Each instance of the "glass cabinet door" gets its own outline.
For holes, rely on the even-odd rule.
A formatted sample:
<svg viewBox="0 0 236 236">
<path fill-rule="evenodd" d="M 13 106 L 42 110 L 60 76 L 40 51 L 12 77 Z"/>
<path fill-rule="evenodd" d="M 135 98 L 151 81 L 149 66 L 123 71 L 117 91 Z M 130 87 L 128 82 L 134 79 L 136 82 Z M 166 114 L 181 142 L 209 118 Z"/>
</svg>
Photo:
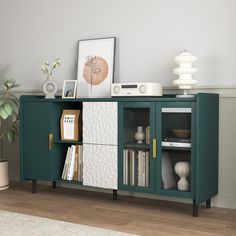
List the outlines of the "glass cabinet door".
<svg viewBox="0 0 236 236">
<path fill-rule="evenodd" d="M 155 147 L 155 103 L 151 102 L 119 102 L 119 129 L 118 133 L 119 141 L 119 189 L 130 191 L 145 192 L 155 192 L 155 159 L 156 155 L 153 156 L 153 152 L 156 148 L 153 149 L 153 144 Z"/>
<path fill-rule="evenodd" d="M 194 151 L 195 129 L 193 125 L 195 122 L 193 121 L 194 117 L 194 106 L 189 102 L 177 102 L 173 103 L 163 102 L 161 103 L 157 103 L 156 112 L 156 117 L 160 117 L 157 120 L 156 128 L 158 144 L 158 155 L 156 176 L 158 193 L 165 195 L 169 195 L 185 197 L 191 197 L 194 189 L 194 183 L 193 179 L 194 175 L 193 171 L 194 159 Z"/>
</svg>

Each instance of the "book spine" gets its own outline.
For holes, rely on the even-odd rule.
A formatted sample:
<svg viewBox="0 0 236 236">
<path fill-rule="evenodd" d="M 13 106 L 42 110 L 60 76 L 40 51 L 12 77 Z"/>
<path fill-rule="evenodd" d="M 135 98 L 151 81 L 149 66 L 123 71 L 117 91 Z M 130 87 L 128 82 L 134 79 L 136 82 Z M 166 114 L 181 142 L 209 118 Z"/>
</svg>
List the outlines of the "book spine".
<svg viewBox="0 0 236 236">
<path fill-rule="evenodd" d="M 79 165 L 78 167 L 79 171 L 78 176 L 78 180 L 82 182 L 83 180 L 83 146 L 81 145 L 79 145 Z"/>
<path fill-rule="evenodd" d="M 79 163 L 77 162 L 79 162 L 78 158 L 79 152 L 78 154 L 79 149 L 79 145 L 76 145 L 75 148 L 75 154 L 74 169 L 73 180 L 76 181 L 78 181 L 78 167 Z"/>
<path fill-rule="evenodd" d="M 145 178 L 146 176 L 145 181 L 145 186 L 148 187 L 149 187 L 149 153 L 147 150 L 146 155 L 146 173 Z"/>
<path fill-rule="evenodd" d="M 67 178 L 68 166 L 70 159 L 71 151 L 71 147 L 68 147 L 67 152 L 66 158 L 63 171 L 62 178 L 64 180 L 68 179 Z"/>
<path fill-rule="evenodd" d="M 123 184 L 127 185 L 125 184 L 127 184 L 126 179 L 126 173 L 127 175 L 126 170 L 126 165 L 127 153 L 127 149 L 124 149 L 123 152 Z"/>
<path fill-rule="evenodd" d="M 75 155 L 75 145 L 72 145 L 71 148 L 71 153 L 70 157 L 71 156 L 69 164 L 67 176 L 67 180 L 73 180 L 74 169 Z"/>
</svg>

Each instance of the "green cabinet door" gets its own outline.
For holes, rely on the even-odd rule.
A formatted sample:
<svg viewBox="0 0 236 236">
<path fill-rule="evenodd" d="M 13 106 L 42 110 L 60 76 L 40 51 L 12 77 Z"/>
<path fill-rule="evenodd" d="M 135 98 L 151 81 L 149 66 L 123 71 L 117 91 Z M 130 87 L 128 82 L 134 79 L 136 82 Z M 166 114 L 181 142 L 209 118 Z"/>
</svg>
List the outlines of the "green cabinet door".
<svg viewBox="0 0 236 236">
<path fill-rule="evenodd" d="M 20 107 L 21 111 L 21 178 L 24 180 L 30 179 L 43 180 L 47 181 L 56 180 L 59 176 L 62 169 L 58 168 L 62 163 L 58 162 L 56 154 L 59 153 L 55 144 L 53 150 L 49 150 L 48 145 L 48 139 L 50 133 L 55 133 L 55 131 L 59 126 L 58 119 L 55 118 L 55 111 L 53 102 L 47 101 L 25 101 L 23 100 Z M 65 155 L 62 153 L 59 155 Z"/>
<path fill-rule="evenodd" d="M 195 102 L 187 102 L 185 101 L 181 102 L 178 101 L 174 102 L 156 102 L 156 123 L 157 149 L 156 172 L 156 185 L 157 193 L 163 195 L 180 197 L 193 198 L 195 190 L 195 135 Z M 186 189 L 180 189 L 178 186 L 178 181 L 180 180 L 180 176 L 175 172 L 175 167 L 178 162 L 182 169 L 188 169 L 188 172 L 185 183 Z M 174 130 L 178 130 L 179 134 L 174 133 Z"/>
<path fill-rule="evenodd" d="M 130 191 L 155 193 L 155 154 L 153 157 L 153 139 L 155 139 L 155 102 L 119 102 L 118 113 L 118 128 L 119 126 L 118 135 L 118 150 L 119 154 L 118 163 L 118 181 L 119 189 Z M 146 137 L 142 140 L 138 140 L 134 137 L 138 127 L 142 127 L 143 132 Z"/>
</svg>

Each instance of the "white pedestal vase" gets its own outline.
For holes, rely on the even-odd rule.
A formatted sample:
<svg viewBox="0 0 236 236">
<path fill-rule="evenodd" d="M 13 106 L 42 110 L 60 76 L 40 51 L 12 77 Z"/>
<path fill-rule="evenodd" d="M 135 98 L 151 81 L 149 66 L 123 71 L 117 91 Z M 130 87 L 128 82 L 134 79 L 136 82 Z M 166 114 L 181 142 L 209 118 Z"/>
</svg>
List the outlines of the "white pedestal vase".
<svg viewBox="0 0 236 236">
<path fill-rule="evenodd" d="M 197 73 L 197 69 L 192 67 L 193 61 L 194 63 L 197 59 L 197 57 L 192 55 L 191 53 L 184 51 L 179 54 L 174 58 L 175 62 L 180 66 L 174 69 L 174 73 L 178 75 L 180 77 L 179 78 L 173 81 L 173 84 L 178 86 L 179 88 L 184 90 L 184 94 L 182 95 L 177 95 L 177 97 L 191 97 L 194 95 L 189 95 L 187 94 L 187 90 L 191 89 L 193 85 L 194 85 L 198 82 L 196 80 L 192 79 L 192 73 L 193 75 L 196 71 Z"/>
<path fill-rule="evenodd" d="M 0 190 L 4 190 L 9 188 L 9 172 L 8 161 L 6 160 L 0 160 Z"/>
<path fill-rule="evenodd" d="M 42 85 L 42 89 L 45 95 L 45 98 L 48 99 L 53 99 L 55 98 L 55 94 L 56 94 L 58 90 L 58 86 L 55 80 L 50 77 L 48 79 L 44 81 Z"/>
<path fill-rule="evenodd" d="M 189 176 L 190 170 L 190 164 L 187 162 L 177 162 L 175 165 L 175 171 L 180 178 L 181 179 L 177 182 L 178 190 L 185 191 L 189 190 L 189 183 L 187 179 L 188 174 Z"/>
</svg>

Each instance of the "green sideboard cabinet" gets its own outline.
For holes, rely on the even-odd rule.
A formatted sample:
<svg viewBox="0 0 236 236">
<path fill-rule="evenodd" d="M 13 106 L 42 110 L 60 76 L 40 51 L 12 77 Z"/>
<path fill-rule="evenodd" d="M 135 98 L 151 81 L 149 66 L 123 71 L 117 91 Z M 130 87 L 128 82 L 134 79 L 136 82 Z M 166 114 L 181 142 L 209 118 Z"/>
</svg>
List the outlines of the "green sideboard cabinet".
<svg viewBox="0 0 236 236">
<path fill-rule="evenodd" d="M 117 199 L 117 190 L 155 194 L 174 197 L 192 199 L 193 216 L 198 216 L 198 207 L 201 203 L 206 202 L 206 207 L 211 208 L 211 198 L 218 193 L 218 142 L 219 96 L 215 94 L 200 93 L 191 98 L 177 98 L 173 95 L 154 98 L 102 98 L 63 99 L 59 98 L 47 100 L 39 96 L 22 96 L 20 110 L 21 120 L 20 124 L 21 136 L 21 180 L 32 180 L 32 191 L 36 192 L 36 180 L 52 181 L 54 188 L 57 181 L 61 181 L 61 176 L 64 164 L 67 147 L 72 143 L 61 141 L 59 121 L 63 109 L 78 109 L 82 111 L 83 123 L 82 136 L 78 143 L 84 145 L 84 169 L 82 185 L 104 188 L 113 189 L 113 198 Z M 180 134 L 173 133 L 176 129 Z"/>
</svg>

